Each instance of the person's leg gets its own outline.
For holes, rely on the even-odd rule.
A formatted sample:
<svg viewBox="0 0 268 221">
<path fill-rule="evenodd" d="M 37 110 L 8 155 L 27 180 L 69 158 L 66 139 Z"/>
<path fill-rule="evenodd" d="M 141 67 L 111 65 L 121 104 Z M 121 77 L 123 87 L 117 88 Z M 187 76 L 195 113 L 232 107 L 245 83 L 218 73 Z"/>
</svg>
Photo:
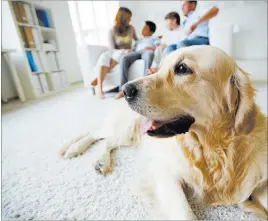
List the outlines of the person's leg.
<svg viewBox="0 0 268 221">
<path fill-rule="evenodd" d="M 164 59 L 168 54 L 169 50 L 167 46 L 163 51 L 162 53 L 162 57 L 160 63 L 159 62 L 159 67 L 161 67 Z M 156 71 L 152 73 L 152 74 L 157 72 L 157 70 L 154 70 Z M 176 46 L 172 46 L 173 48 Z"/>
<path fill-rule="evenodd" d="M 196 37 L 197 38 L 187 39 L 186 39 L 178 43 L 177 45 L 175 44 L 170 45 L 165 48 L 162 53 L 161 60 L 161 61 L 158 66 L 161 66 L 161 64 L 164 58 L 169 54 L 174 51 L 183 47 L 185 47 L 195 45 L 208 45 L 209 43 L 209 42 L 208 38 L 204 38 Z M 148 73 L 149 74 L 154 74 L 156 71 L 157 73 L 157 69 L 152 70 L 152 67 Z"/>
<path fill-rule="evenodd" d="M 158 67 L 161 61 L 163 52 L 164 50 L 162 46 L 161 45 L 157 47 L 154 52 L 154 56 L 153 61 L 151 67 L 147 70 L 147 74 L 149 74 L 149 75 L 154 73 L 157 72 Z"/>
<path fill-rule="evenodd" d="M 163 49 L 161 45 L 157 47 L 156 48 L 154 52 L 154 56 L 152 64 L 150 68 L 157 68 L 159 63 L 160 63 L 162 55 L 162 53 Z"/>
<path fill-rule="evenodd" d="M 206 38 L 197 37 L 190 39 L 186 39 L 177 44 L 177 49 L 184 47 L 186 47 L 196 45 L 208 45 L 209 43 L 209 42 L 208 38 Z"/>
<path fill-rule="evenodd" d="M 104 99 L 104 95 L 102 87 L 103 81 L 105 77 L 108 73 L 109 71 L 109 67 L 101 66 L 99 76 L 98 74 L 97 81 L 97 85 L 96 87 L 97 91 L 97 95 L 100 99 Z"/>
<path fill-rule="evenodd" d="M 161 65 L 163 60 L 167 55 L 173 51 L 175 51 L 177 49 L 177 45 L 175 44 L 173 44 L 166 47 L 167 48 L 162 49 L 161 54 L 161 56 L 159 56 L 159 60 L 158 64 L 156 68 L 152 68 L 152 67 L 148 70 L 148 74 L 153 74 L 157 72 L 159 66 L 160 67 Z"/>
<path fill-rule="evenodd" d="M 116 54 L 112 51 L 108 51 L 101 55 L 99 67 L 99 73 L 97 77 L 91 81 L 91 86 L 93 86 L 93 87 L 98 85 L 98 79 L 100 74 L 102 77 L 103 78 L 111 71 L 118 62 L 114 54 Z"/>
<path fill-rule="evenodd" d="M 116 60 L 112 59 L 111 58 L 109 69 L 109 73 L 118 63 Z"/>
<path fill-rule="evenodd" d="M 177 45 L 175 44 L 171 44 L 173 45 L 168 45 L 165 51 L 165 56 L 176 50 L 177 50 Z"/>
<path fill-rule="evenodd" d="M 123 56 L 120 62 L 120 78 L 121 76 L 120 83 L 120 89 L 126 82 L 127 84 L 128 78 L 128 72 L 131 65 L 132 64 L 137 60 L 141 58 L 141 53 L 139 52 L 131 52 Z"/>
<path fill-rule="evenodd" d="M 144 76 L 148 75 L 147 74 L 147 70 L 151 67 L 153 60 L 154 56 L 154 52 L 152 51 L 143 51 L 141 55 L 141 57 L 144 61 Z"/>
<path fill-rule="evenodd" d="M 97 77 L 95 77 L 91 82 L 91 86 L 93 86 L 93 87 L 97 85 Z"/>
<path fill-rule="evenodd" d="M 120 63 L 120 89 L 126 83 L 127 83 L 128 79 L 128 72 L 131 65 L 132 64 L 137 60 L 141 58 L 141 53 L 139 52 L 130 52 L 122 57 Z M 115 98 L 118 99 L 122 97 L 123 97 L 123 92 L 120 90 L 120 91 L 116 96 Z"/>
<path fill-rule="evenodd" d="M 97 88 L 96 86 L 97 92 L 97 96 L 102 99 L 104 98 L 104 95 L 102 87 L 103 82 L 105 77 L 109 72 L 117 63 L 118 62 L 111 58 L 112 52 L 109 51 L 105 53 L 102 58 L 101 65 L 98 77 L 97 78 Z"/>
</svg>

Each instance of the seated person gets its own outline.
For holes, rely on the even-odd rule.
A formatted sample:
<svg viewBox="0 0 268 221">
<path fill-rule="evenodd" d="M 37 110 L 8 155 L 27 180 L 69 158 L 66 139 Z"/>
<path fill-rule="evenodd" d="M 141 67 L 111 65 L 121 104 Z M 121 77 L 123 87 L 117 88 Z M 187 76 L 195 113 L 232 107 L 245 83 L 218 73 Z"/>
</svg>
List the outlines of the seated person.
<svg viewBox="0 0 268 221">
<path fill-rule="evenodd" d="M 161 61 L 165 55 L 166 53 L 166 47 L 181 41 L 182 40 L 186 37 L 186 35 L 184 31 L 180 25 L 180 17 L 178 13 L 174 12 L 170 12 L 165 16 L 165 20 L 166 26 L 168 30 L 165 32 L 163 37 L 161 41 L 162 42 L 160 46 L 156 48 L 154 55 L 154 58 L 153 63 L 150 69 L 148 69 L 148 74 L 150 74 L 155 73 Z"/>
<path fill-rule="evenodd" d="M 180 48 L 195 45 L 208 45 L 209 43 L 209 27 L 208 22 L 209 20 L 217 15 L 219 10 L 217 7 L 213 7 L 209 10 L 202 16 L 201 17 L 197 9 L 196 11 L 197 1 L 183 1 L 182 5 L 182 9 L 183 13 L 186 18 L 182 26 L 187 33 L 188 37 L 184 40 L 168 46 L 167 50 L 167 54 L 171 52 Z"/>
<path fill-rule="evenodd" d="M 156 29 L 156 24 L 150 21 L 146 21 L 142 31 L 143 38 L 137 41 L 134 48 L 134 51 L 124 55 L 120 63 L 120 78 L 121 76 L 120 85 L 120 89 L 128 80 L 128 74 L 130 66 L 137 60 L 139 59 L 143 59 L 145 64 L 144 71 L 144 75 L 147 75 L 147 70 L 151 65 L 153 60 L 155 47 L 160 44 L 160 40 L 156 37 L 152 36 Z M 118 99 L 124 96 L 123 92 L 121 90 L 116 96 L 115 98 Z"/>
<path fill-rule="evenodd" d="M 108 33 L 109 39 L 108 38 L 109 48 L 105 53 L 100 62 L 100 66 L 97 67 L 97 76 L 91 83 L 92 86 L 96 87 L 97 96 L 102 99 L 105 98 L 102 87 L 103 82 L 105 77 L 109 72 L 111 70 L 118 64 L 124 54 L 128 53 L 132 47 L 132 40 L 137 40 L 136 33 L 134 27 L 130 24 L 132 13 L 129 9 L 124 7 L 120 7 L 116 15 L 114 25 Z"/>
</svg>

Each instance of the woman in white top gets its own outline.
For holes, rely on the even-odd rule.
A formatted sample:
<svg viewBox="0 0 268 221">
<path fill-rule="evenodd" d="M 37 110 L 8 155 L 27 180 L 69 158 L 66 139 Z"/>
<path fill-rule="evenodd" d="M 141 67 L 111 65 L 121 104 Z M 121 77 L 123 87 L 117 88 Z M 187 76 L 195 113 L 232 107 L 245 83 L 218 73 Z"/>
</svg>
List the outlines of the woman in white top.
<svg viewBox="0 0 268 221">
<path fill-rule="evenodd" d="M 101 63 L 98 69 L 99 72 L 97 77 L 91 83 L 92 86 L 96 86 L 96 91 L 99 98 L 104 99 L 104 94 L 102 88 L 103 81 L 108 72 L 117 64 L 118 64 L 120 60 L 123 55 L 131 50 L 132 46 L 132 39 L 137 40 L 136 32 L 134 28 L 130 23 L 132 15 L 131 11 L 127 8 L 123 7 L 120 7 L 116 15 L 115 19 L 115 23 L 114 27 L 110 30 L 109 35 L 109 49 L 102 57 Z"/>
</svg>

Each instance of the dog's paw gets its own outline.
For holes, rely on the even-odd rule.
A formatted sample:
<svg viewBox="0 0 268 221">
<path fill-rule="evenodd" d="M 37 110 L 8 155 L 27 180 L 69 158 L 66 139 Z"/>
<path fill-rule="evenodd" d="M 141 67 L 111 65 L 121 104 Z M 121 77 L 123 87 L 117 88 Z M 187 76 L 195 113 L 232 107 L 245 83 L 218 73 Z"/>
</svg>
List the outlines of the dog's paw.
<svg viewBox="0 0 268 221">
<path fill-rule="evenodd" d="M 104 175 L 106 175 L 111 172 L 112 168 L 110 155 L 106 154 L 104 154 L 96 163 L 95 167 L 95 171 L 99 174 Z"/>
<path fill-rule="evenodd" d="M 70 145 L 63 155 L 64 158 L 68 159 L 76 157 L 81 154 L 82 154 L 82 151 L 80 149 L 78 144 L 76 143 L 74 143 Z"/>
</svg>

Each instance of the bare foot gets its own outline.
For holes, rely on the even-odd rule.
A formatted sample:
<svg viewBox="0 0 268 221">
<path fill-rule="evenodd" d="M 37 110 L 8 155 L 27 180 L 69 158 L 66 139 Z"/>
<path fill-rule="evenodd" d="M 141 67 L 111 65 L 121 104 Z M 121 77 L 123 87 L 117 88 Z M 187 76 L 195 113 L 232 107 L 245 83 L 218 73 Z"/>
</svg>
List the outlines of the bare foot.
<svg viewBox="0 0 268 221">
<path fill-rule="evenodd" d="M 157 69 L 155 68 L 151 68 L 147 70 L 147 72 L 149 75 L 153 74 L 157 72 Z"/>
<path fill-rule="evenodd" d="M 98 80 L 97 82 L 97 78 L 96 78 L 92 81 L 91 82 L 91 86 L 97 86 Z"/>
<path fill-rule="evenodd" d="M 100 87 L 97 86 L 96 89 L 96 95 L 97 95 L 99 99 L 104 99 L 105 97 L 103 92 L 100 88 Z"/>
<path fill-rule="evenodd" d="M 123 97 L 124 97 L 124 95 L 123 91 L 120 91 L 120 93 L 119 91 L 115 97 L 115 99 L 119 99 Z"/>
<path fill-rule="evenodd" d="M 105 98 L 104 94 L 100 94 L 99 97 L 99 99 L 105 99 Z"/>
</svg>

